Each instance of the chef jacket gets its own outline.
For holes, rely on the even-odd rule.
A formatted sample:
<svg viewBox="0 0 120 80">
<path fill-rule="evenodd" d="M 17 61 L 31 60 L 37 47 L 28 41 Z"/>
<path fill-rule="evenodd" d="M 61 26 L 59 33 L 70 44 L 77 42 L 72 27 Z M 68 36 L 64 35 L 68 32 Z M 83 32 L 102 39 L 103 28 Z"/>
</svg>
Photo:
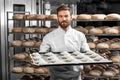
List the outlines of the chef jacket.
<svg viewBox="0 0 120 80">
<path fill-rule="evenodd" d="M 55 30 L 47 34 L 43 39 L 43 41 L 40 47 L 40 52 L 50 52 L 48 51 L 57 52 L 61 52 L 65 51 L 72 52 L 76 51 L 85 52 L 90 51 L 89 47 L 86 41 L 85 35 L 82 33 L 72 28 L 71 27 L 70 25 L 69 28 L 67 31 L 64 30 L 60 27 L 59 27 Z M 52 66 L 54 67 L 50 67 L 51 76 L 51 80 L 78 80 L 79 74 L 80 76 L 80 71 L 81 71 L 83 67 L 81 66 Z"/>
</svg>

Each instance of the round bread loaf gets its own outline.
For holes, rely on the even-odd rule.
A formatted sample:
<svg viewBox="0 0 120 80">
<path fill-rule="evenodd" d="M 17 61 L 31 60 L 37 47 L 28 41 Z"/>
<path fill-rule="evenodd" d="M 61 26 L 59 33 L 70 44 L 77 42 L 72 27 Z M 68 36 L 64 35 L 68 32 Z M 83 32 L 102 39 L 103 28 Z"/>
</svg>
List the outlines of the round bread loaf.
<svg viewBox="0 0 120 80">
<path fill-rule="evenodd" d="M 36 70 L 35 68 L 35 73 L 42 74 L 46 74 L 46 71 L 42 68 L 37 68 Z"/>
<path fill-rule="evenodd" d="M 108 14 L 105 18 L 105 20 L 120 20 L 120 15 L 116 13 L 110 13 L 112 14 Z"/>
<path fill-rule="evenodd" d="M 24 67 L 23 70 L 24 73 L 34 73 L 34 68 L 30 67 Z"/>
<path fill-rule="evenodd" d="M 91 70 L 89 73 L 89 75 L 94 76 L 101 76 L 102 74 L 103 73 L 99 70 Z"/>
<path fill-rule="evenodd" d="M 77 26 L 73 29 L 77 29 L 76 30 L 81 32 L 85 34 L 89 33 L 88 32 L 88 30 L 80 26 Z"/>
<path fill-rule="evenodd" d="M 91 15 L 87 14 L 81 14 L 77 16 L 77 20 L 91 20 Z"/>
<path fill-rule="evenodd" d="M 48 15 L 47 18 L 49 20 L 57 20 L 57 15 L 55 14 L 50 14 L 52 15 Z"/>
<path fill-rule="evenodd" d="M 120 62 L 120 56 L 112 56 L 111 58 L 112 62 Z"/>
<path fill-rule="evenodd" d="M 18 28 L 13 28 L 12 31 L 13 32 L 17 33 L 22 32 L 23 32 L 23 28 L 18 27 L 20 28 L 16 27 Z"/>
<path fill-rule="evenodd" d="M 31 40 L 29 41 L 23 41 L 22 45 L 23 43 L 23 46 L 28 47 L 33 47 L 35 43 L 33 43 L 35 42 Z"/>
<path fill-rule="evenodd" d="M 117 48 L 115 49 L 120 49 L 120 42 L 116 42 L 111 44 L 110 43 L 110 48 L 115 48 L 113 49 Z"/>
<path fill-rule="evenodd" d="M 45 15 L 36 15 L 35 18 L 37 20 L 45 20 L 47 16 Z"/>
<path fill-rule="evenodd" d="M 96 48 L 103 49 L 108 49 L 109 47 L 110 46 L 106 43 L 98 43 L 96 46 Z"/>
<path fill-rule="evenodd" d="M 14 59 L 19 60 L 25 60 L 27 57 L 28 56 L 23 53 L 18 53 L 20 54 L 15 54 L 13 57 Z"/>
<path fill-rule="evenodd" d="M 17 14 L 12 17 L 12 18 L 16 20 L 22 20 L 24 16 L 23 14 Z"/>
<path fill-rule="evenodd" d="M 94 20 L 105 20 L 103 19 L 107 16 L 104 14 L 93 14 L 95 15 L 91 15 L 91 19 Z"/>
<path fill-rule="evenodd" d="M 13 67 L 12 72 L 18 73 L 22 73 L 23 72 L 23 68 L 21 67 Z"/>
<path fill-rule="evenodd" d="M 98 28 L 93 28 L 89 30 L 89 34 L 103 34 L 103 30 L 102 30 Z"/>
<path fill-rule="evenodd" d="M 112 77 L 114 77 L 116 75 L 115 72 L 111 71 L 104 71 L 103 74 L 103 76 Z"/>
<path fill-rule="evenodd" d="M 24 18 L 26 20 L 35 20 L 36 16 L 36 14 L 31 14 L 27 15 L 24 15 L 23 19 Z"/>
<path fill-rule="evenodd" d="M 88 44 L 90 48 L 96 48 L 96 44 L 92 42 L 89 42 Z"/>
<path fill-rule="evenodd" d="M 87 26 L 84 28 L 88 30 L 88 31 L 93 28 L 95 27 L 93 26 Z"/>
<path fill-rule="evenodd" d="M 26 33 L 35 33 L 36 28 L 29 27 L 25 27 L 24 29 L 23 27 L 23 32 Z"/>
<path fill-rule="evenodd" d="M 22 41 L 18 40 L 14 40 L 16 41 L 11 42 L 11 46 L 22 46 Z"/>
<path fill-rule="evenodd" d="M 104 33 L 107 34 L 119 34 L 119 30 L 115 28 L 106 28 L 105 30 L 104 28 Z"/>
<path fill-rule="evenodd" d="M 35 32 L 38 33 L 42 34 L 46 34 L 50 31 L 49 30 L 48 28 L 37 28 Z"/>
<path fill-rule="evenodd" d="M 101 26 L 98 28 L 104 31 L 106 28 L 109 28 L 109 26 Z"/>
</svg>

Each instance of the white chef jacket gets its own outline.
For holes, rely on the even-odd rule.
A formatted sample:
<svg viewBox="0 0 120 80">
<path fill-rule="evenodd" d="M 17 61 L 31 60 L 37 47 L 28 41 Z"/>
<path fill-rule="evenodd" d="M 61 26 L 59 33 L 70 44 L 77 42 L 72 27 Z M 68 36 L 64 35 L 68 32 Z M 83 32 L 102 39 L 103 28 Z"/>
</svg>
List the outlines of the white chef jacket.
<svg viewBox="0 0 120 80">
<path fill-rule="evenodd" d="M 85 35 L 82 33 L 76 30 L 71 28 L 71 26 L 68 27 L 70 28 L 66 31 L 65 31 L 60 27 L 53 31 L 47 34 L 43 39 L 43 41 L 40 47 L 40 52 L 48 52 L 46 51 L 59 52 L 67 51 L 69 52 L 78 51 L 83 52 L 90 51 L 89 47 L 86 41 Z"/>
<path fill-rule="evenodd" d="M 70 25 L 69 28 L 67 31 L 65 31 L 60 27 L 59 27 L 55 30 L 47 34 L 43 39 L 43 41 L 40 47 L 40 52 L 46 52 L 50 51 L 55 52 L 61 52 L 65 51 L 72 52 L 76 51 L 85 52 L 90 51 L 89 47 L 86 41 L 85 35 L 82 33 L 72 28 L 71 27 Z M 73 66 L 73 70 L 75 71 L 79 71 L 84 68 L 83 67 L 83 66 Z M 80 77 L 79 80 L 81 80 Z M 53 78 L 52 80 L 54 80 Z"/>
</svg>

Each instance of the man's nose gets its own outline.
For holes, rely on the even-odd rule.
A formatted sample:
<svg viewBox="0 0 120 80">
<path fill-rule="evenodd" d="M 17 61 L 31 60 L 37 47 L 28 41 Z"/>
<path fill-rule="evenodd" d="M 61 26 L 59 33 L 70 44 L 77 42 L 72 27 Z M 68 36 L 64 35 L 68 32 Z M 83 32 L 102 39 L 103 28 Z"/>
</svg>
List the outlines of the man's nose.
<svg viewBox="0 0 120 80">
<path fill-rule="evenodd" d="M 65 16 L 64 18 L 63 16 L 63 20 L 66 20 Z"/>
</svg>

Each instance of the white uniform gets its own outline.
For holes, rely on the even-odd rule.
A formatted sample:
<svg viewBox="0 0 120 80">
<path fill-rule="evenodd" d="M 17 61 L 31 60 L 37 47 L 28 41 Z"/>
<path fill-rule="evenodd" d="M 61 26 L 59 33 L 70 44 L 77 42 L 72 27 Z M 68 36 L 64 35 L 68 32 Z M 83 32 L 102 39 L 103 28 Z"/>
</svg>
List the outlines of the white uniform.
<svg viewBox="0 0 120 80">
<path fill-rule="evenodd" d="M 69 26 L 69 30 L 65 31 L 60 27 L 53 31 L 47 34 L 43 39 L 43 41 L 40 47 L 40 52 L 45 52 L 49 51 L 56 52 L 61 52 L 66 51 L 71 52 L 78 51 L 83 52 L 90 51 L 89 47 L 86 41 L 85 35 L 82 33 L 76 30 L 71 28 L 71 26 Z M 50 70 L 52 74 L 51 75 L 51 80 L 81 80 L 79 79 L 78 79 L 81 69 L 82 71 L 82 66 L 56 66 L 58 67 L 53 66 L 55 67 L 50 67 Z M 76 78 L 73 78 L 74 77 Z"/>
</svg>

